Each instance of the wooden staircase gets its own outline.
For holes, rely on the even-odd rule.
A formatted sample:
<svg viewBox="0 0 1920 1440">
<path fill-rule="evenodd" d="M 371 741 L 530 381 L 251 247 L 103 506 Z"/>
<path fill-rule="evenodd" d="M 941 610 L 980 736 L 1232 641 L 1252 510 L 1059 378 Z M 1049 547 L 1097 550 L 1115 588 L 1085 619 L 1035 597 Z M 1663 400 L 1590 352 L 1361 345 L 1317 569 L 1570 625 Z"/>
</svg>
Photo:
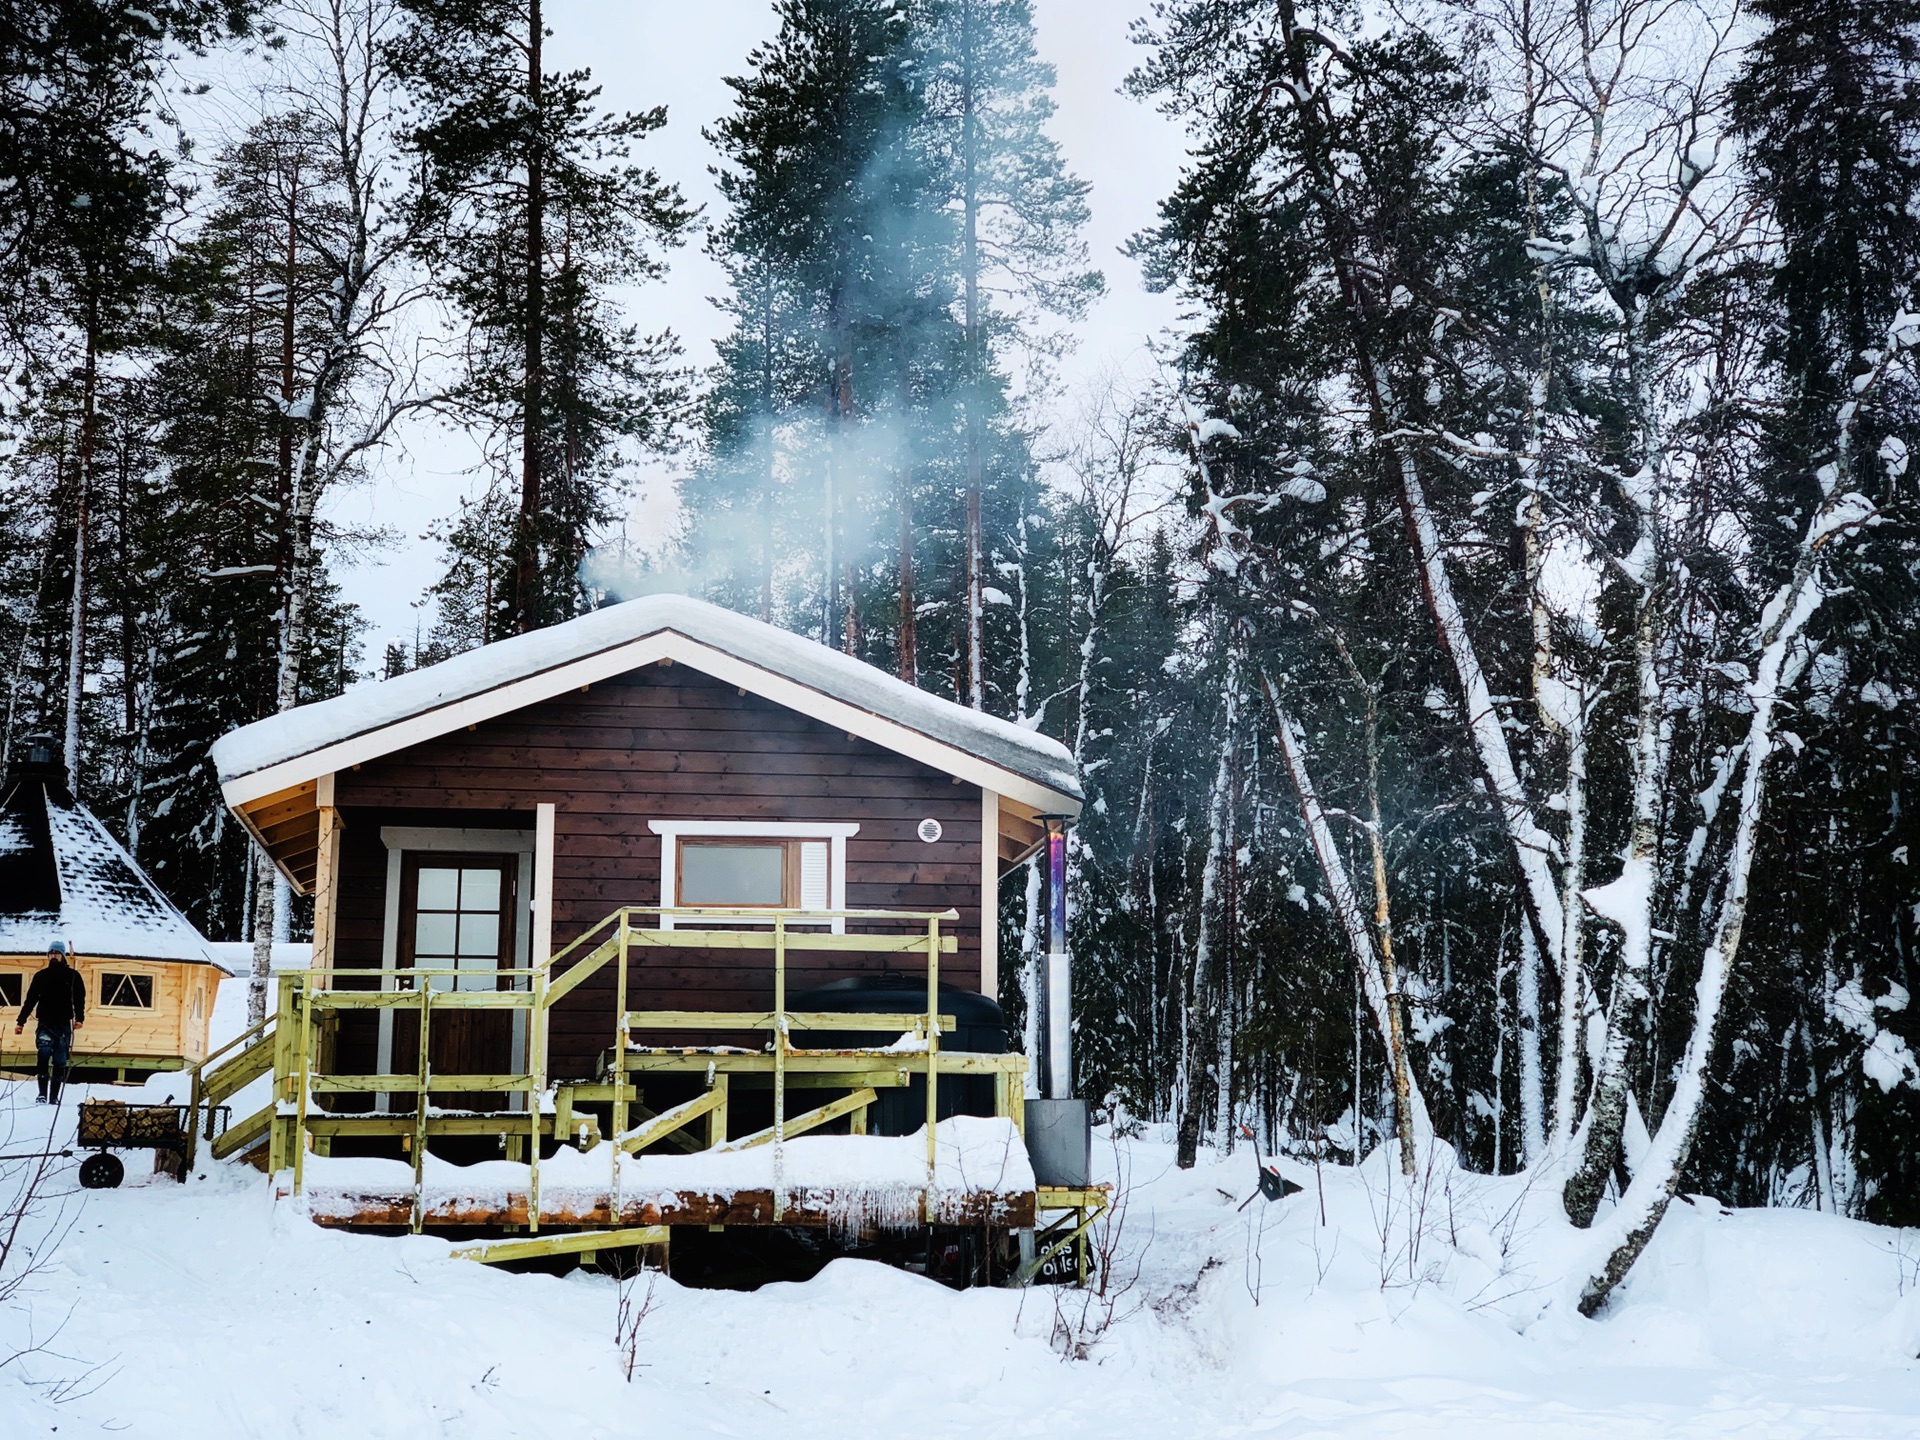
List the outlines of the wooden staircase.
<svg viewBox="0 0 1920 1440">
<path fill-rule="evenodd" d="M 202 1135 L 209 1139 L 209 1154 L 222 1160 L 241 1156 L 263 1144 L 269 1137 L 277 1103 L 271 1099 L 260 1109 L 217 1135 L 209 1135 L 214 1109 L 263 1076 L 274 1071 L 278 1036 L 274 1017 L 268 1017 L 212 1052 L 191 1070 L 191 1129 L 187 1160 L 190 1166 Z M 199 1119 L 204 1106 L 207 1120 Z"/>
</svg>

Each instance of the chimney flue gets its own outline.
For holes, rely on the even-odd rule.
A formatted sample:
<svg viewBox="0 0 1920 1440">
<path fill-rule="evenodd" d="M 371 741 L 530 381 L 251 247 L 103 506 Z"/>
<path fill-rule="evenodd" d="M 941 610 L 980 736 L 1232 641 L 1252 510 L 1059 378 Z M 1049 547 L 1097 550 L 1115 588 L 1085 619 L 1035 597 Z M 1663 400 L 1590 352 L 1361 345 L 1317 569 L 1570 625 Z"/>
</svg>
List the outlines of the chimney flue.
<svg viewBox="0 0 1920 1440">
<path fill-rule="evenodd" d="M 64 785 L 66 778 L 60 747 L 56 740 L 46 735 L 32 735 L 23 738 L 15 752 L 10 780 L 33 778 L 56 781 Z"/>
</svg>

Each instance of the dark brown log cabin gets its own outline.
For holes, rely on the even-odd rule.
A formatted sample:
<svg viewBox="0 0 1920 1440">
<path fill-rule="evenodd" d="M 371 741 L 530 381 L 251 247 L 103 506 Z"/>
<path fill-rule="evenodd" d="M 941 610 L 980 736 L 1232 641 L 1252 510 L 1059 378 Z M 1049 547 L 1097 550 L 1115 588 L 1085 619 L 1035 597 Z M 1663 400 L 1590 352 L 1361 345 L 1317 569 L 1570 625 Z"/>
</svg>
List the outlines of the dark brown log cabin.
<svg viewBox="0 0 1920 1440">
<path fill-rule="evenodd" d="M 730 896 L 806 910 L 956 910 L 958 951 L 942 963 L 944 981 L 997 993 L 996 897 L 999 878 L 1043 840 L 1045 817 L 1076 814 L 1081 793 L 1069 754 L 1054 741 L 933 696 L 807 640 L 694 600 L 662 596 L 633 601 L 246 727 L 214 750 L 228 801 L 299 890 L 316 896 L 314 965 L 340 987 L 378 986 L 381 970 L 443 964 L 464 972 L 536 965 L 620 906 L 725 903 Z M 766 953 L 674 950 L 635 968 L 629 985 L 633 1009 L 765 1010 L 773 998 Z M 605 970 L 555 1011 L 549 1074 L 589 1076 L 612 1035 L 612 974 Z M 406 1017 L 367 1017 L 338 1036 L 337 1068 L 369 1073 L 413 1067 Z M 505 1033 L 506 1015 L 474 1015 L 459 1050 L 433 1063 L 465 1073 L 514 1073 L 525 1039 Z M 810 952 L 792 956 L 789 991 L 858 971 L 866 957 Z"/>
</svg>

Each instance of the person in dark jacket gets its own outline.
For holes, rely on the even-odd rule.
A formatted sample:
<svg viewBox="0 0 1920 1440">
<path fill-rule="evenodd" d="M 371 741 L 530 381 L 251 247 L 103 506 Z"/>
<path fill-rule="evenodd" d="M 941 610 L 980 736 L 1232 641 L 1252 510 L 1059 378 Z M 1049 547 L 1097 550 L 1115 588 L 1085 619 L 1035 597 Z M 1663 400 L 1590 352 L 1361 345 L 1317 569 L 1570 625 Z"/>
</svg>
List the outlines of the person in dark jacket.
<svg viewBox="0 0 1920 1440">
<path fill-rule="evenodd" d="M 69 965 L 66 944 L 58 939 L 50 944 L 47 965 L 34 976 L 15 1024 L 16 1034 L 21 1033 L 29 1016 L 37 1017 L 36 1050 L 36 1075 L 40 1103 L 57 1104 L 69 1067 L 74 1029 L 85 1021 L 85 983 L 78 971 Z"/>
</svg>

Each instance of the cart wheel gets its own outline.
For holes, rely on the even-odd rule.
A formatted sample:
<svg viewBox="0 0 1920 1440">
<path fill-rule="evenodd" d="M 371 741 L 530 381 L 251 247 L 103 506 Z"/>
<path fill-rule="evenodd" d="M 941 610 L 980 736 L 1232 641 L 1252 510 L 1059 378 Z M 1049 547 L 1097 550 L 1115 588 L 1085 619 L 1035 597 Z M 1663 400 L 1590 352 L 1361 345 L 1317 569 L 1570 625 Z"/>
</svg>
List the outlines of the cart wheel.
<svg viewBox="0 0 1920 1440">
<path fill-rule="evenodd" d="M 125 1171 L 123 1163 L 115 1154 L 101 1152 L 88 1157 L 79 1168 L 79 1180 L 84 1189 L 102 1189 L 117 1188 L 123 1182 Z"/>
</svg>

